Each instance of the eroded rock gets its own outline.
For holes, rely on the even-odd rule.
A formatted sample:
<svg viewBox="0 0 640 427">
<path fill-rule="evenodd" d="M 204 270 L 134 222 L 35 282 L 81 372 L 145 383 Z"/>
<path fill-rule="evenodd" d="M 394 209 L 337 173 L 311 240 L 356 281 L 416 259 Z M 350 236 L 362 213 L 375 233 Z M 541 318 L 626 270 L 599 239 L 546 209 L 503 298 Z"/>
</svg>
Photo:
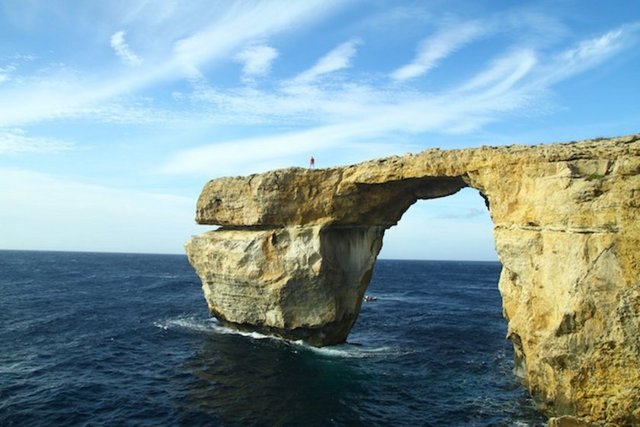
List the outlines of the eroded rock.
<svg viewBox="0 0 640 427">
<path fill-rule="evenodd" d="M 376 258 L 382 244 L 383 227 L 330 226 L 311 226 L 292 226 L 255 230 L 237 229 L 212 231 L 195 237 L 186 245 L 189 259 L 200 275 L 209 309 L 217 318 L 242 328 L 264 332 L 295 340 L 301 339 L 318 346 L 343 342 L 357 318 L 365 291 L 370 280 Z"/>
<path fill-rule="evenodd" d="M 551 425 L 640 425 L 640 141 L 640 134 L 619 138 L 537 146 L 485 147 L 461 150 L 428 150 L 419 154 L 375 160 L 342 168 L 312 170 L 293 168 L 244 177 L 222 178 L 208 182 L 197 203 L 197 222 L 224 226 L 220 229 L 195 237 L 186 245 L 189 258 L 202 280 L 210 311 L 222 320 L 238 326 L 322 345 L 343 342 L 355 321 L 381 244 L 384 230 L 395 224 L 415 200 L 448 196 L 467 186 L 478 189 L 485 199 L 493 221 L 496 247 L 503 269 L 499 284 L 509 336 L 515 348 L 517 370 L 539 406 L 552 417 Z"/>
</svg>

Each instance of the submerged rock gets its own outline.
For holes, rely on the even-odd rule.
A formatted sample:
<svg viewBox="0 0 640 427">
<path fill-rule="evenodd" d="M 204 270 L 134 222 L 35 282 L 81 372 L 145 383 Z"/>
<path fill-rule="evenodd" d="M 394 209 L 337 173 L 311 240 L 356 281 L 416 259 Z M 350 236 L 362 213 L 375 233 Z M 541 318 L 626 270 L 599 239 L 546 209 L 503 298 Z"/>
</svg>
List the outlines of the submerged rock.
<svg viewBox="0 0 640 427">
<path fill-rule="evenodd" d="M 514 346 L 518 373 L 538 404 L 557 425 L 640 424 L 640 134 L 618 138 L 535 146 L 484 147 L 460 150 L 428 150 L 418 154 L 374 160 L 342 168 L 312 169 L 289 168 L 246 177 L 220 178 L 207 183 L 197 203 L 197 221 L 202 224 L 215 224 L 223 227 L 193 238 L 186 246 L 189 258 L 202 280 L 207 303 L 214 316 L 237 327 L 262 331 L 320 346 L 343 342 L 357 317 L 384 234 L 416 200 L 448 196 L 467 186 L 480 190 L 492 217 L 497 252 L 503 268 L 499 284 L 509 337 Z"/>
</svg>

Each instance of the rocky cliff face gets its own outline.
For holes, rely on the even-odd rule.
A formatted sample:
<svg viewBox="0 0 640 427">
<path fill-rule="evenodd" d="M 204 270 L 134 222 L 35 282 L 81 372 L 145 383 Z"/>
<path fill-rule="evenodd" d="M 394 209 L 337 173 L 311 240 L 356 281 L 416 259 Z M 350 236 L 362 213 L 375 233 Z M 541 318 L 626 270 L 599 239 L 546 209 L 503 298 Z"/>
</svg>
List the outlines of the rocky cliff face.
<svg viewBox="0 0 640 427">
<path fill-rule="evenodd" d="M 414 155 L 376 160 L 342 168 L 312 170 L 293 168 L 244 177 L 214 179 L 206 185 L 197 203 L 197 222 L 223 226 L 218 230 L 194 237 L 187 245 L 188 257 L 201 278 L 208 306 L 215 316 L 234 325 L 322 345 L 343 342 L 356 319 L 386 229 L 394 225 L 414 201 L 450 195 L 467 186 L 478 189 L 486 201 L 493 221 L 496 246 L 503 269 L 499 284 L 509 337 L 515 348 L 517 371 L 542 409 L 552 417 L 550 425 L 640 425 L 640 134 L 621 138 L 535 146 L 486 147 L 451 151 L 430 150 Z"/>
<path fill-rule="evenodd" d="M 189 258 L 201 277 L 206 300 L 212 313 L 218 318 L 243 329 L 256 330 L 296 340 L 301 339 L 318 346 L 343 342 L 357 318 L 364 293 L 369 282 L 377 255 L 381 247 L 384 227 L 328 227 L 314 225 L 310 226 L 294 226 L 260 229 L 223 229 L 196 236 L 186 245 Z"/>
</svg>

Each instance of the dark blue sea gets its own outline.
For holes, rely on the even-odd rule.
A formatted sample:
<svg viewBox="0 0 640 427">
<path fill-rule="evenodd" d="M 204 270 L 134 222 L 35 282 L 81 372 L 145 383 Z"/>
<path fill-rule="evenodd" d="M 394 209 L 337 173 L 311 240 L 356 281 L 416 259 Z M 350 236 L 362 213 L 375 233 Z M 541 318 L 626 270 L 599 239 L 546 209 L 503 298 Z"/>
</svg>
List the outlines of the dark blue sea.
<svg viewBox="0 0 640 427">
<path fill-rule="evenodd" d="M 347 344 L 321 349 L 256 334 L 239 334 L 222 326 L 209 316 L 198 279 L 184 256 L 80 253 L 0 251 L 0 426 L 500 426 L 543 426 L 544 420 L 514 376 L 511 345 L 506 339 L 497 284 L 500 268 L 498 263 L 406 261 L 379 260 L 368 293 L 378 300 L 365 303 Z"/>
</svg>

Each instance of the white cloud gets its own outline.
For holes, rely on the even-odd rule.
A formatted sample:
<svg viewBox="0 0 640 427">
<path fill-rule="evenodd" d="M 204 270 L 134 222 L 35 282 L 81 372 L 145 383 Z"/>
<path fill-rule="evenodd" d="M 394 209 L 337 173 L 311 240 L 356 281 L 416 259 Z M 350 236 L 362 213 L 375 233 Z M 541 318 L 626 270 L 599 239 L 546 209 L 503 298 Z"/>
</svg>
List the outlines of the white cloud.
<svg viewBox="0 0 640 427">
<path fill-rule="evenodd" d="M 118 31 L 112 35 L 110 40 L 111 46 L 114 50 L 116 54 L 125 64 L 133 66 L 138 66 L 142 64 L 143 60 L 133 52 L 125 41 L 125 31 Z"/>
<path fill-rule="evenodd" d="M 418 86 L 397 85 L 373 73 L 360 78 L 344 71 L 339 79 L 320 79 L 331 73 L 349 68 L 357 51 L 358 39 L 348 40 L 318 59 L 314 65 L 291 80 L 269 82 L 266 89 L 260 90 L 252 85 L 236 87 L 209 87 L 205 78 L 219 61 L 233 60 L 233 53 L 246 46 L 235 58 L 243 62 L 245 78 L 266 73 L 279 52 L 264 42 L 269 36 L 295 28 L 317 18 L 317 10 L 324 2 L 304 2 L 285 8 L 276 3 L 267 2 L 256 5 L 241 3 L 228 7 L 205 23 L 178 31 L 169 14 L 163 23 L 173 28 L 174 39 L 168 41 L 152 61 L 145 55 L 145 62 L 136 70 L 121 70 L 113 77 L 79 75 L 69 70 L 22 78 L 23 85 L 9 84 L 0 94 L 0 126 L 10 128 L 49 119 L 72 118 L 90 118 L 104 122 L 133 123 L 193 123 L 210 136 L 214 125 L 258 125 L 286 127 L 282 134 L 252 139 L 253 132 L 246 126 L 239 139 L 226 138 L 202 147 L 178 152 L 165 164 L 164 171 L 172 173 L 211 173 L 210 165 L 229 171 L 237 171 L 243 159 L 272 164 L 308 150 L 335 148 L 364 141 L 387 141 L 426 132 L 469 133 L 508 114 L 520 112 L 541 100 L 540 93 L 550 93 L 552 85 L 581 71 L 600 64 L 629 45 L 637 31 L 637 25 L 619 27 L 602 36 L 581 42 L 561 53 L 514 47 L 489 61 L 485 68 L 450 86 L 449 90 L 426 92 Z M 468 22 L 455 27 L 449 26 L 423 42 L 414 60 L 394 73 L 396 79 L 408 81 L 427 72 L 458 49 L 486 34 L 482 23 Z M 175 103 L 166 109 L 129 95 L 149 85 L 183 78 L 186 72 L 190 73 L 194 93 L 181 89 Z M 115 33 L 115 46 L 126 46 L 124 33 Z M 291 130 L 293 122 L 298 129 L 306 127 L 303 131 Z M 233 153 L 238 150 L 245 154 L 242 158 Z"/>
<path fill-rule="evenodd" d="M 197 79 L 202 76 L 201 67 L 214 67 L 218 63 L 230 60 L 230 53 L 255 40 L 261 40 L 277 34 L 305 26 L 323 17 L 344 3 L 335 1 L 310 0 L 286 5 L 273 1 L 223 3 L 214 9 L 207 3 L 193 3 L 162 14 L 162 19 L 153 16 L 156 6 L 141 5 L 135 14 L 127 18 L 130 26 L 129 32 L 157 34 L 154 38 L 137 37 L 139 41 L 147 43 L 139 47 L 145 52 L 144 63 L 127 45 L 124 30 L 111 35 L 111 45 L 118 56 L 128 64 L 140 64 L 134 69 L 106 70 L 102 73 L 85 74 L 80 70 L 71 73 L 68 69 L 53 74 L 45 71 L 49 64 L 37 69 L 39 63 L 31 64 L 31 73 L 20 76 L 20 84 L 7 85 L 6 77 L 0 97 L 0 126 L 11 127 L 52 119 L 90 117 L 91 112 L 105 110 L 107 104 L 118 102 L 152 85 L 180 80 L 184 78 Z M 110 7 L 97 2 L 94 8 Z M 112 9 L 111 14 L 118 16 Z"/>
<path fill-rule="evenodd" d="M 570 66 L 558 77 L 559 64 L 547 65 L 549 61 L 542 54 L 530 49 L 513 49 L 490 61 L 486 67 L 447 91 L 429 93 L 393 86 L 385 87 L 375 83 L 357 83 L 348 80 L 331 85 L 308 85 L 294 88 L 284 85 L 279 92 L 246 89 L 235 91 L 211 91 L 199 101 L 210 102 L 230 116 L 264 123 L 288 123 L 295 119 L 296 123 L 309 126 L 305 130 L 285 132 L 271 136 L 225 140 L 178 152 L 162 167 L 162 172 L 172 174 L 198 174 L 215 175 L 241 173 L 257 170 L 257 165 L 265 164 L 271 166 L 292 164 L 304 154 L 320 150 L 333 150 L 332 156 L 338 158 L 343 146 L 360 147 L 362 158 L 371 157 L 366 148 L 370 142 L 398 141 L 402 136 L 433 132 L 458 134 L 474 132 L 508 114 L 534 111 L 533 106 L 543 102 L 553 84 L 587 67 L 597 65 L 614 38 L 619 37 L 616 31 L 602 37 L 581 42 L 560 56 L 579 57 L 581 66 Z M 333 54 L 326 57 L 344 59 L 329 61 L 320 70 L 338 69 L 348 63 L 346 49 L 339 49 L 343 54 Z M 397 143 L 394 150 L 402 150 Z M 317 63 L 324 65 L 324 58 Z M 314 72 L 308 76 L 321 75 Z"/>
<path fill-rule="evenodd" d="M 246 166 L 256 171 L 256 165 L 263 164 L 272 165 L 274 160 L 299 157 L 303 154 L 333 147 L 338 143 L 348 141 L 350 137 L 356 137 L 358 132 L 343 126 L 325 126 L 302 131 L 263 137 L 235 140 L 197 147 L 180 152 L 161 168 L 161 172 L 169 174 L 184 174 L 195 173 L 223 175 L 234 174 Z"/>
<path fill-rule="evenodd" d="M 228 123 L 263 124 L 294 122 L 297 126 L 321 123 L 326 124 L 359 119 L 377 105 L 386 105 L 389 101 L 384 92 L 369 85 L 354 83 L 318 86 L 304 85 L 292 86 L 290 81 L 273 90 L 263 90 L 253 87 L 247 87 L 218 90 L 205 85 L 200 86 L 191 99 L 198 104 L 198 110 L 204 112 L 202 120 L 211 120 L 215 117 Z M 399 92 L 392 95 L 399 96 Z M 399 102 L 398 97 L 394 101 Z"/>
<path fill-rule="evenodd" d="M 495 102 L 477 102 L 459 99 L 455 101 L 444 95 L 426 99 L 417 99 L 398 93 L 403 100 L 395 104 L 384 104 L 381 99 L 385 95 L 381 95 L 367 108 L 359 108 L 351 113 L 352 119 L 331 124 L 324 124 L 298 131 L 277 134 L 269 136 L 222 141 L 178 152 L 160 169 L 163 174 L 202 174 L 208 176 L 217 176 L 253 172 L 294 164 L 300 164 L 299 159 L 311 153 L 322 151 L 328 152 L 335 161 L 340 162 L 347 147 L 349 155 L 358 150 L 358 159 L 372 157 L 371 147 L 373 143 L 386 144 L 387 151 L 377 151 L 377 155 L 386 155 L 401 150 L 401 135 L 448 129 L 452 132 L 473 130 L 486 122 L 486 117 L 493 109 L 500 108 Z"/>
<path fill-rule="evenodd" d="M 561 56 L 562 59 L 572 63 L 587 62 L 605 55 L 613 49 L 615 50 L 620 44 L 624 31 L 621 27 L 617 29 L 609 32 L 601 36 L 580 42 L 575 48 L 565 51 Z"/>
<path fill-rule="evenodd" d="M 10 63 L 0 68 L 0 84 L 7 82 L 11 80 L 11 76 L 16 70 L 19 62 L 25 62 L 31 60 L 31 58 L 24 56 L 17 55 L 12 58 L 15 61 L 12 63 Z"/>
<path fill-rule="evenodd" d="M 186 73 L 190 74 L 202 64 L 216 58 L 223 57 L 244 44 L 253 40 L 265 38 L 274 34 L 302 26 L 315 19 L 319 19 L 329 10 L 337 6 L 337 2 L 329 2 L 318 0 L 309 0 L 302 2 L 287 3 L 286 7 L 280 2 L 257 2 L 243 3 L 237 2 L 227 9 L 220 12 L 215 20 L 193 34 L 177 41 L 173 48 L 173 63 L 182 69 Z"/>
<path fill-rule="evenodd" d="M 266 45 L 261 45 L 257 46 L 251 46 L 244 49 L 235 56 L 235 59 L 243 64 L 243 77 L 250 78 L 257 76 L 261 76 L 269 73 L 272 63 L 279 55 L 277 50 L 270 46 Z"/>
<path fill-rule="evenodd" d="M 391 75 L 392 79 L 402 81 L 418 77 L 426 73 L 430 70 L 437 66 L 440 61 L 459 49 L 464 45 L 474 40 L 483 33 L 482 27 L 479 23 L 471 22 L 470 22 L 449 27 L 422 41 L 418 47 L 418 51 L 414 59 L 409 63 L 395 70 Z"/>
<path fill-rule="evenodd" d="M 10 79 L 9 74 L 15 70 L 15 66 L 11 65 L 3 67 L 0 67 L 0 83 L 1 83 L 8 81 Z"/>
<path fill-rule="evenodd" d="M 64 141 L 48 138 L 27 136 L 26 132 L 21 129 L 0 129 L 0 154 L 25 153 L 36 153 L 41 154 L 58 152 L 63 151 L 68 151 L 74 149 L 74 144 Z"/>
<path fill-rule="evenodd" d="M 525 49 L 511 52 L 492 61 L 491 65 L 485 70 L 477 74 L 466 83 L 460 87 L 460 91 L 484 91 L 485 96 L 496 96 L 511 89 L 526 76 L 530 73 L 537 63 L 536 53 L 530 50 Z"/>
<path fill-rule="evenodd" d="M 577 45 L 558 54 L 552 59 L 543 79 L 549 84 L 562 80 L 584 71 L 600 64 L 617 54 L 624 49 L 637 43 L 640 30 L 640 23 L 636 23 L 629 25 L 623 25 L 600 36 L 581 41 Z"/>
<path fill-rule="evenodd" d="M 300 74 L 293 79 L 293 83 L 308 83 L 323 75 L 347 68 L 351 66 L 351 61 L 356 53 L 356 48 L 360 41 L 358 40 L 351 40 L 341 44 L 329 52 L 318 60 L 315 65 Z"/>
</svg>

